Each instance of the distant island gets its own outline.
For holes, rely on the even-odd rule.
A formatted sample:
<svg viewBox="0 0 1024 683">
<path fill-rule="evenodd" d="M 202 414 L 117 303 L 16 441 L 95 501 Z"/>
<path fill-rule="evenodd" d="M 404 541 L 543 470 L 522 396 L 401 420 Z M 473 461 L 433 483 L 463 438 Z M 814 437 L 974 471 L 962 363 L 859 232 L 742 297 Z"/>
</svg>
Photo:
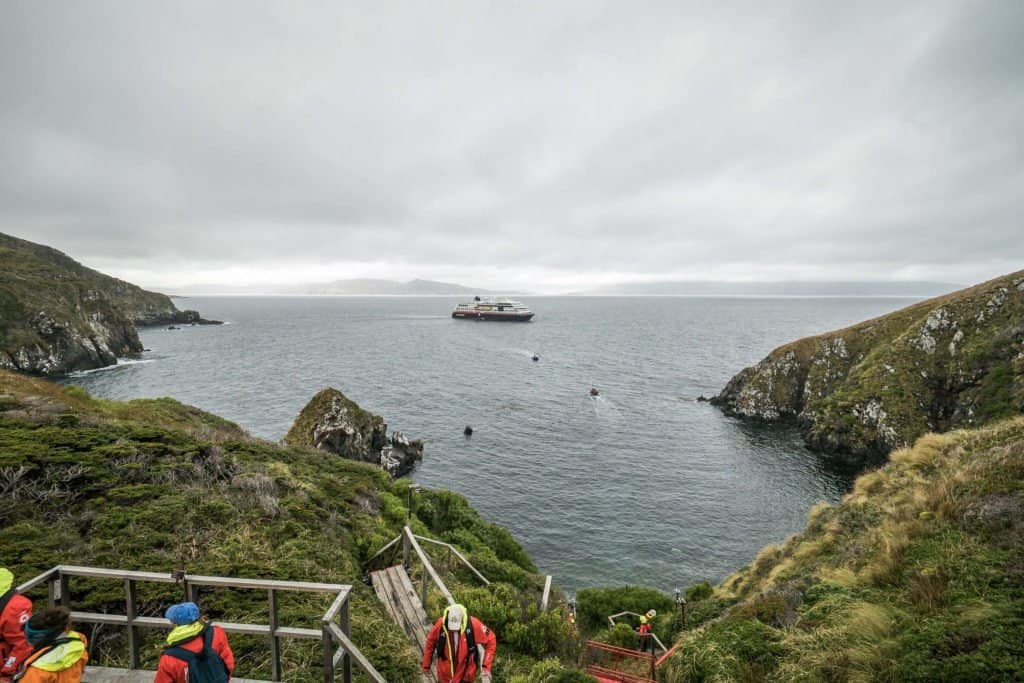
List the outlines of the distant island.
<svg viewBox="0 0 1024 683">
<path fill-rule="evenodd" d="M 235 285 L 195 284 L 175 288 L 175 296 L 204 295 L 287 295 L 293 296 L 316 295 L 363 296 L 449 296 L 488 295 L 497 293 L 490 290 L 434 280 L 416 279 L 405 281 L 371 278 L 357 278 L 353 279 L 343 279 L 322 283 L 303 283 L 291 285 L 263 285 L 257 284 Z"/>
<path fill-rule="evenodd" d="M 642 283 L 617 283 L 575 293 L 575 295 L 624 296 L 827 296 L 845 297 L 884 296 L 930 297 L 948 293 L 960 289 L 962 285 L 928 281 L 774 281 L 752 282 L 704 281 L 663 281 Z"/>
</svg>

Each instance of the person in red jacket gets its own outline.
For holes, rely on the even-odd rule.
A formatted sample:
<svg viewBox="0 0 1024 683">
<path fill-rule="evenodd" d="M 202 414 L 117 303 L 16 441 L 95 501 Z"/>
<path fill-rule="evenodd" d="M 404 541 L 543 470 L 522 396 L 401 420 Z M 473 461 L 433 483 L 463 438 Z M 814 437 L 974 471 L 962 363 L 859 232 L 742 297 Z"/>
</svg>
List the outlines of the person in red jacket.
<svg viewBox="0 0 1024 683">
<path fill-rule="evenodd" d="M 23 628 L 32 615 L 32 604 L 29 599 L 17 593 L 14 586 L 14 576 L 8 569 L 0 567 L 0 682 L 8 682 L 19 669 L 20 665 L 32 651 L 32 645 L 27 642 Z"/>
<path fill-rule="evenodd" d="M 430 671 L 432 660 L 437 658 L 437 677 L 440 683 L 471 683 L 476 680 L 477 671 L 481 670 L 481 683 L 491 683 L 491 670 L 496 650 L 496 638 L 493 632 L 475 617 L 469 616 L 464 606 L 455 604 L 448 607 L 434 625 L 428 635 L 423 654 L 422 669 L 425 673 Z"/>
<path fill-rule="evenodd" d="M 198 606 L 192 602 L 186 602 L 170 606 L 164 616 L 176 626 L 167 637 L 164 652 L 159 661 L 154 683 L 188 683 L 189 653 L 198 654 L 206 648 L 222 662 L 225 672 L 223 680 L 227 681 L 235 669 L 235 659 L 225 633 L 221 627 L 210 624 L 201 617 Z M 218 665 L 215 659 L 211 658 L 212 663 Z"/>
</svg>

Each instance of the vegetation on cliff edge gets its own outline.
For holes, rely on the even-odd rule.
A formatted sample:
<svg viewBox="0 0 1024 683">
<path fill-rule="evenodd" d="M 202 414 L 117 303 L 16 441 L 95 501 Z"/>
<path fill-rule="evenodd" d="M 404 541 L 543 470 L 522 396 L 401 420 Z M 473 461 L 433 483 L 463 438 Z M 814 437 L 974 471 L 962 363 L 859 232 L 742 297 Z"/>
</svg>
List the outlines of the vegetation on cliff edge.
<svg viewBox="0 0 1024 683">
<path fill-rule="evenodd" d="M 815 448 L 879 460 L 892 449 L 909 445 L 922 434 L 985 424 L 1024 412 L 1024 270 L 945 296 L 931 299 L 845 329 L 795 341 L 772 351 L 763 361 L 738 373 L 713 401 L 731 414 L 768 420 L 795 419 L 803 426 L 806 441 Z"/>
<path fill-rule="evenodd" d="M 355 642 L 389 681 L 417 680 L 418 660 L 400 629 L 392 623 L 363 579 L 361 564 L 407 523 L 408 480 L 390 481 L 381 469 L 306 448 L 280 446 L 252 438 L 236 425 L 170 399 L 117 402 L 95 399 L 76 387 L 62 388 L 48 382 L 0 370 L 0 541 L 4 561 L 22 581 L 59 563 L 169 572 L 183 565 L 190 573 L 353 584 L 352 624 Z M 459 571 L 448 577 L 450 589 L 497 631 L 501 644 L 495 680 L 526 674 L 541 660 L 571 651 L 568 626 L 558 613 L 540 614 L 536 607 L 542 582 L 524 551 L 506 531 L 481 519 L 459 495 L 443 491 L 416 492 L 410 524 L 416 532 L 456 544 L 494 584 L 484 588 Z M 215 620 L 265 622 L 266 596 L 248 591 L 203 591 L 200 602 Z M 123 587 L 119 583 L 73 579 L 72 601 L 77 609 L 124 613 Z M 301 593 L 280 597 L 283 624 L 316 628 L 331 598 Z M 310 641 L 285 642 L 284 659 L 289 681 L 316 681 L 319 667 L 318 646 Z M 123 664 L 126 656 L 123 628 L 89 628 L 96 663 Z M 239 675 L 269 679 L 266 645 L 260 638 L 232 637 L 240 656 Z M 155 616 L 179 596 L 171 586 L 140 588 L 140 615 Z M 144 664 L 155 665 L 159 632 L 145 631 Z M 438 596 L 431 595 L 429 610 L 439 614 Z"/>
<path fill-rule="evenodd" d="M 862 475 L 840 505 L 820 504 L 810 512 L 807 529 L 781 545 L 764 548 L 751 565 L 726 578 L 706 603 L 713 607 L 705 626 L 684 634 L 678 648 L 660 672 L 662 681 L 935 681 L 1024 680 L 1024 458 L 1024 418 L 1018 417 L 985 428 L 922 436 L 912 448 L 895 451 L 888 465 Z"/>
</svg>

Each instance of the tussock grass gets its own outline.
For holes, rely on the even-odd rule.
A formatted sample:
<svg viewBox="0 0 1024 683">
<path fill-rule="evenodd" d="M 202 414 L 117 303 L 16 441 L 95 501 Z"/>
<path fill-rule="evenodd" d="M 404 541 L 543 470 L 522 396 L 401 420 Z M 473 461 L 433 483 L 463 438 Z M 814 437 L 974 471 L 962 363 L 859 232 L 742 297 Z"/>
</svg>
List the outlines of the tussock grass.
<svg viewBox="0 0 1024 683">
<path fill-rule="evenodd" d="M 759 680 L 793 681 L 1024 680 L 1024 619 L 1024 459 L 1024 416 L 982 428 L 920 438 L 914 446 L 896 454 L 892 462 L 859 478 L 853 491 L 837 506 L 818 505 L 809 513 L 806 531 L 778 546 L 766 546 L 750 566 L 728 577 L 715 591 L 737 600 L 717 621 L 682 637 L 679 660 L 672 663 L 673 680 L 742 680 L 754 670 L 728 666 L 725 674 L 710 661 L 715 657 L 730 663 L 746 645 L 732 639 L 745 623 L 767 628 L 779 639 L 755 673 Z M 798 596 L 795 621 L 777 618 L 789 596 Z M 729 633 L 712 627 L 719 622 L 729 624 Z"/>
</svg>

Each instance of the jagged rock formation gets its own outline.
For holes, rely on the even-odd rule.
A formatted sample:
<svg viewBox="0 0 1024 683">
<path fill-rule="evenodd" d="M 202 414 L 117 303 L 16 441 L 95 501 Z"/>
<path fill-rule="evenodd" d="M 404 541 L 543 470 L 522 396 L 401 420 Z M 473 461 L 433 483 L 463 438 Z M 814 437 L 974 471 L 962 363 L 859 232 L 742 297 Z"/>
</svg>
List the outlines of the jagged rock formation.
<svg viewBox="0 0 1024 683">
<path fill-rule="evenodd" d="M 0 233 L 0 367 L 33 374 L 55 374 L 101 367 L 116 363 L 118 357 L 141 352 L 142 348 L 135 325 L 207 323 L 194 311 L 179 311 L 166 295 L 148 291 L 85 267 L 59 251 Z"/>
<path fill-rule="evenodd" d="M 935 298 L 848 328 L 784 345 L 756 365 L 739 372 L 712 402 L 731 415 L 768 421 L 795 420 L 803 429 L 806 441 L 811 448 L 848 455 L 857 460 L 879 460 L 895 448 L 907 446 L 925 432 L 982 424 L 1024 411 L 1024 270 L 947 296 Z"/>
<path fill-rule="evenodd" d="M 416 462 L 422 459 L 423 441 L 407 439 L 400 431 L 388 436 L 387 426 L 382 417 L 364 410 L 336 389 L 328 388 L 318 393 L 302 410 L 284 439 L 285 444 L 307 446 L 328 451 L 349 459 L 378 464 L 393 477 L 400 477 L 411 472 Z"/>
</svg>

